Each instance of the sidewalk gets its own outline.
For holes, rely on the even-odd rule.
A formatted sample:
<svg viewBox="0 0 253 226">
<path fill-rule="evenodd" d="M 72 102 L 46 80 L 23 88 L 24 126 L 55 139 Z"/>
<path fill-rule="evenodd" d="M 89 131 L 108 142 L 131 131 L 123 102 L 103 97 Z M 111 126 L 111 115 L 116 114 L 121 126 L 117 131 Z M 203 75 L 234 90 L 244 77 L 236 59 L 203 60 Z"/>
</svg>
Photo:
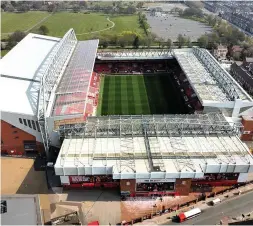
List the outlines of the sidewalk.
<svg viewBox="0 0 253 226">
<path fill-rule="evenodd" d="M 187 211 L 190 209 L 198 207 L 199 208 L 203 210 L 206 209 L 210 208 L 210 206 L 206 204 L 208 203 L 214 199 L 214 197 L 209 197 L 211 198 L 206 198 L 206 200 L 204 201 L 200 201 L 197 203 L 190 206 L 185 207 L 181 208 L 178 210 L 159 216 L 155 216 L 151 219 L 145 220 L 142 222 L 136 224 L 143 225 L 148 225 L 146 224 L 152 225 L 150 224 L 155 225 L 164 224 L 169 221 L 170 218 L 176 215 L 181 212 Z M 215 198 L 219 198 L 222 200 L 233 198 L 238 196 L 238 192 L 241 191 L 241 194 L 243 194 L 253 190 L 253 183 L 251 183 L 244 186 L 237 188 L 227 192 L 225 192 L 222 194 L 216 195 Z"/>
</svg>

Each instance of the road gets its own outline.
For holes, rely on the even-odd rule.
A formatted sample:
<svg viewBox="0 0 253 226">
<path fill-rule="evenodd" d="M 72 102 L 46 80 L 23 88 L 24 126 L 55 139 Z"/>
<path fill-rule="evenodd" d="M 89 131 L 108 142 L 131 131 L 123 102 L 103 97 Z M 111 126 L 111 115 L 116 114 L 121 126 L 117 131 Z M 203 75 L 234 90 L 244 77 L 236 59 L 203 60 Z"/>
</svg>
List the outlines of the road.
<svg viewBox="0 0 253 226">
<path fill-rule="evenodd" d="M 203 211 L 201 215 L 192 219 L 186 221 L 182 223 L 180 223 L 180 225 L 212 225 L 219 224 L 221 219 L 223 218 L 223 219 L 227 217 L 236 217 L 241 216 L 242 213 L 248 213 L 252 211 L 253 211 L 253 191 L 251 192 L 250 192 L 227 201 L 225 201 L 219 204 L 214 207 L 210 207 L 210 208 Z M 174 225 L 178 224 L 179 225 L 179 223 L 175 223 L 170 221 L 171 222 L 166 223 L 166 225 Z"/>
</svg>

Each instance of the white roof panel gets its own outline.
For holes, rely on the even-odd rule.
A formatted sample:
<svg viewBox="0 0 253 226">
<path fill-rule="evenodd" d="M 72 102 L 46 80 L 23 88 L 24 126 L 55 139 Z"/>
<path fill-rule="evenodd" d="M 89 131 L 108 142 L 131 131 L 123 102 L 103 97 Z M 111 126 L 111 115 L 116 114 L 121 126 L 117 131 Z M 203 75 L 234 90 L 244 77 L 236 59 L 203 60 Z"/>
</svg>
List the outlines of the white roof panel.
<svg viewBox="0 0 253 226">
<path fill-rule="evenodd" d="M 148 137 L 148 141 L 149 145 L 145 144 L 145 137 L 121 138 L 103 138 L 65 139 L 61 148 L 55 167 L 58 173 L 57 168 L 65 167 L 69 173 L 72 173 L 71 169 L 78 165 L 79 168 L 86 167 L 96 168 L 96 171 L 78 170 L 81 172 L 97 174 L 100 172 L 112 172 L 115 178 L 174 178 L 197 178 L 202 177 L 205 172 L 211 172 L 215 173 L 224 172 L 248 172 L 250 165 L 253 165 L 253 159 L 249 152 L 248 148 L 242 143 L 238 137 L 234 136 L 185 136 L 181 137 Z M 151 167 L 155 168 L 159 166 L 161 169 L 157 171 L 151 171 Z"/>
<path fill-rule="evenodd" d="M 45 58 L 52 48 L 61 38 L 52 37 L 30 33 L 23 39 L 9 52 L 0 60 L 0 70 L 2 75 L 4 75 L 28 79 L 33 79 L 36 71 Z"/>
<path fill-rule="evenodd" d="M 33 90 L 30 90 L 30 86 L 32 82 L 24 80 L 14 79 L 4 77 L 0 77 L 0 110 L 2 111 L 16 113 L 30 115 L 35 115 L 37 111 L 37 106 L 32 103 L 33 99 L 31 98 L 37 95 L 31 91 Z"/>
</svg>

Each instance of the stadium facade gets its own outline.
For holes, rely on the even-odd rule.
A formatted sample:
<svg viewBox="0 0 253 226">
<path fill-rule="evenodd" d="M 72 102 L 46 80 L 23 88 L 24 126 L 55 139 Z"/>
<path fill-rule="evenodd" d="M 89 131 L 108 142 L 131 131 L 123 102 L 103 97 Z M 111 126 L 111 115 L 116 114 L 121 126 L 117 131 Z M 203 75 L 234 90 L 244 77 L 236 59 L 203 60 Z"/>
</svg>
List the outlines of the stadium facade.
<svg viewBox="0 0 253 226">
<path fill-rule="evenodd" d="M 253 128 L 253 100 L 244 90 L 219 64 L 206 49 L 196 48 L 168 50 L 125 50 L 114 52 L 97 52 L 99 40 L 77 41 L 74 30 L 70 29 L 62 39 L 34 34 L 29 34 L 0 61 L 1 71 L 1 97 L 2 153 L 21 155 L 26 153 L 42 151 L 42 143 L 46 152 L 50 156 L 50 147 L 58 147 L 60 151 L 54 167 L 56 175 L 60 176 L 62 185 L 74 187 L 120 187 L 122 195 L 143 195 L 166 194 L 186 195 L 192 191 L 209 191 L 214 186 L 231 185 L 247 181 L 248 173 L 253 172 L 253 158 L 248 147 L 239 139 L 245 135 L 252 140 Z M 158 74 L 168 72 L 172 75 L 191 114 L 122 115 L 96 116 L 100 87 L 100 78 L 109 74 L 120 75 Z M 176 61 L 180 68 L 179 72 L 173 72 L 169 65 L 171 60 Z"/>
</svg>

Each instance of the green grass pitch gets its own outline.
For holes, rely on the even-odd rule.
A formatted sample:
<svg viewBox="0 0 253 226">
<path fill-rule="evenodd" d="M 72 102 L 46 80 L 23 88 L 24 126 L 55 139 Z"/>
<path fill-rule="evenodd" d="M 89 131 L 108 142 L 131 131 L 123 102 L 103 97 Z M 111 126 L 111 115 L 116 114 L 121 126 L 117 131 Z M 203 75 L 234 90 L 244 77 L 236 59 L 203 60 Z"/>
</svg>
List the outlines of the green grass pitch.
<svg viewBox="0 0 253 226">
<path fill-rule="evenodd" d="M 158 114 L 168 114 L 185 113 L 185 107 L 178 92 L 179 92 L 173 84 L 172 79 L 168 74 L 160 74 L 158 75 L 121 75 L 113 76 L 109 75 L 103 76 L 101 80 L 100 91 L 99 104 L 97 112 L 97 115 L 125 115 Z"/>
</svg>

